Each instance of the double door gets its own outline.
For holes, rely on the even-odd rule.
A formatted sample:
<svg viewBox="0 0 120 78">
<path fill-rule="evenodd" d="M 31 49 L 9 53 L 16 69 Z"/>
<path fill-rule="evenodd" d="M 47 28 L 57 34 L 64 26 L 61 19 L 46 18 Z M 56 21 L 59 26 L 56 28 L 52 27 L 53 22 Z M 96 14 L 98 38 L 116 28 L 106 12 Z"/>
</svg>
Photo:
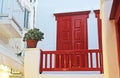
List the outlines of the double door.
<svg viewBox="0 0 120 78">
<path fill-rule="evenodd" d="M 85 15 L 70 15 L 66 16 L 61 16 L 57 17 L 57 50 L 77 50 L 88 49 L 88 42 L 87 27 L 87 16 Z M 75 67 L 84 67 L 88 66 L 88 62 L 87 64 L 88 58 L 88 54 L 84 53 L 82 54 L 80 54 L 73 56 L 72 62 L 72 66 Z M 59 63 L 58 62 L 57 60 L 59 60 L 59 56 L 56 56 L 56 67 L 57 67 Z M 76 61 L 81 61 L 79 62 Z M 83 59 L 80 59 L 81 58 Z M 79 64 L 80 63 L 82 64 Z"/>
<path fill-rule="evenodd" d="M 73 16 L 66 16 L 60 17 L 58 21 L 57 22 L 57 26 L 58 24 L 57 29 L 57 50 L 73 50 L 73 49 L 75 50 L 80 49 L 78 50 L 83 49 L 88 49 L 88 40 L 87 36 L 88 38 L 87 33 L 87 20 L 85 20 L 85 17 L 80 15 L 77 15 Z"/>
</svg>

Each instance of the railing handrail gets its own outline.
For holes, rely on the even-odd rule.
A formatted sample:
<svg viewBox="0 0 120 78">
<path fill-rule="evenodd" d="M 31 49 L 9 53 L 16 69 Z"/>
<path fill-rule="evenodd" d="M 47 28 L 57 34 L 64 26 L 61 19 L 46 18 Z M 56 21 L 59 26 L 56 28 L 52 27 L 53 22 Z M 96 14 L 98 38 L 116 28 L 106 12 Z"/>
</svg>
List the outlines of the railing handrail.
<svg viewBox="0 0 120 78">
<path fill-rule="evenodd" d="M 21 32 L 22 30 L 22 28 L 19 24 L 14 18 L 13 16 L 12 19 L 19 29 Z"/>
<path fill-rule="evenodd" d="M 45 54 L 50 53 L 51 54 L 55 53 L 53 54 L 62 53 L 67 53 L 65 52 L 69 53 L 73 52 L 71 53 L 76 52 L 102 52 L 102 50 L 100 49 L 88 49 L 90 50 L 86 49 L 81 49 L 83 50 L 60 50 L 54 51 L 56 50 L 50 51 L 42 51 L 41 49 L 41 53 L 42 52 Z"/>
</svg>

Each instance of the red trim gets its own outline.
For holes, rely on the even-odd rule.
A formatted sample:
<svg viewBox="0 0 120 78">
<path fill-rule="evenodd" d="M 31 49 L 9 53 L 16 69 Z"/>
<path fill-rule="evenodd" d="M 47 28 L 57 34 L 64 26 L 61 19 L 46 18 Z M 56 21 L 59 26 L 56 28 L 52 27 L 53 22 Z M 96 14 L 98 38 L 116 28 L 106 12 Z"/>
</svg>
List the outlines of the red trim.
<svg viewBox="0 0 120 78">
<path fill-rule="evenodd" d="M 74 49 L 75 47 L 77 48 L 77 46 L 76 46 L 75 45 L 77 41 L 76 42 L 74 37 L 78 34 L 75 34 L 74 30 L 80 30 L 78 26 L 78 29 L 73 26 L 75 26 L 74 23 L 75 25 L 74 21 L 73 23 L 74 19 L 79 19 L 81 20 L 82 18 L 82 22 L 80 22 L 84 24 L 81 24 L 85 26 L 80 28 L 84 28 L 80 31 L 82 32 L 81 35 L 82 38 L 79 39 L 83 39 L 84 44 L 83 45 L 82 44 L 83 48 L 78 48 L 81 49 L 88 49 L 88 35 L 87 31 L 88 31 L 87 23 L 87 19 L 89 16 L 90 11 L 84 11 L 82 12 L 75 12 L 63 13 L 53 14 L 56 16 L 57 24 L 57 42 L 56 46 L 57 50 L 63 50 L 68 49 L 66 50 Z M 84 58 L 82 62 L 81 60 L 81 65 L 86 66 L 86 68 L 88 64 L 86 63 L 88 62 L 84 60 L 87 60 L 88 56 L 87 58 L 87 55 L 82 55 L 85 59 Z M 65 36 L 60 34 L 64 31 L 69 33 L 69 36 L 67 40 L 64 40 L 63 37 Z M 70 23 L 65 25 L 69 25 L 70 26 L 68 30 L 67 31 L 63 29 L 63 28 L 67 27 L 64 25 L 64 20 L 67 21 L 65 20 L 69 21 L 65 23 Z M 67 42 L 67 45 L 69 42 L 69 46 L 68 44 L 66 48 L 64 45 L 64 42 Z M 57 55 L 55 60 L 56 60 L 60 59 L 58 57 L 58 55 Z M 59 66 L 57 61 L 56 62 L 57 65 L 55 66 Z M 60 66 L 62 66 L 61 63 Z M 63 60 L 62 62 L 64 62 Z"/>
<path fill-rule="evenodd" d="M 61 16 L 65 16 L 78 15 L 88 15 L 89 17 L 88 13 L 89 15 L 90 11 L 82 11 L 78 12 L 72 12 L 60 13 L 55 13 L 54 15 L 57 17 Z"/>
<path fill-rule="evenodd" d="M 88 49 L 88 35 L 87 31 L 88 31 L 87 23 L 87 19 L 89 16 L 90 11 L 82 11 L 80 12 L 74 12 L 62 13 L 58 13 L 54 14 L 56 18 L 57 24 L 57 40 L 56 49 L 59 50 L 59 48 L 60 44 L 58 47 L 58 42 L 60 42 L 59 38 L 60 40 L 59 36 L 59 32 L 61 28 L 60 24 L 59 26 L 59 21 L 61 21 L 61 17 L 67 16 L 68 17 L 69 17 L 70 20 L 72 18 L 68 16 L 71 16 L 79 15 L 83 16 L 83 18 L 85 22 L 85 24 L 84 22 L 86 29 L 85 27 L 86 31 L 85 29 L 86 33 L 85 32 L 86 37 L 86 41 L 85 39 L 86 42 L 85 42 L 87 46 Z M 58 30 L 59 30 L 59 31 L 58 32 Z"/>
<path fill-rule="evenodd" d="M 43 52 L 44 51 L 40 50 L 40 61 L 39 72 L 41 75 L 43 68 Z"/>
<path fill-rule="evenodd" d="M 116 23 L 119 19 L 120 15 L 120 3 L 119 3 L 116 13 L 115 17 Z"/>
<path fill-rule="evenodd" d="M 120 65 L 119 62 L 119 57 L 120 59 L 119 55 L 120 51 L 119 48 L 120 45 L 119 44 L 120 39 L 119 38 L 119 34 L 118 30 L 119 32 L 118 27 L 118 23 L 116 21 L 116 28 L 115 26 L 116 30 L 116 36 L 117 44 L 118 56 L 118 64 Z M 119 66 L 119 70 L 120 69 L 120 66 Z M 120 70 L 119 71 L 120 74 Z"/>
<path fill-rule="evenodd" d="M 119 27 L 118 22 L 120 22 L 120 0 L 113 0 L 113 2 L 111 12 L 110 19 L 115 19 L 115 23 L 116 27 L 115 26 L 116 30 L 116 36 L 117 44 L 118 56 L 119 70 L 119 74 L 120 72 L 120 60 L 119 62 L 120 56 L 120 48 L 119 50 L 120 45 L 119 40 L 120 42 L 120 35 L 119 37 L 120 33 L 120 31 L 119 33 L 120 29 L 118 27 L 118 25 Z"/>
<path fill-rule="evenodd" d="M 94 10 L 95 16 L 96 18 L 100 19 L 100 10 Z"/>
<path fill-rule="evenodd" d="M 116 14 L 118 6 L 119 4 L 120 6 L 120 0 L 113 0 L 112 9 L 111 10 L 110 19 L 115 19 Z"/>
<path fill-rule="evenodd" d="M 103 50 L 102 49 L 102 23 L 100 17 L 100 10 L 94 10 L 95 16 L 97 18 L 98 26 L 98 37 L 99 45 L 99 49 Z M 100 65 L 103 66 L 103 57 L 101 53 L 101 59 L 102 57 Z M 103 71 L 102 69 L 101 74 Z"/>
<path fill-rule="evenodd" d="M 115 19 L 116 31 L 116 36 L 117 42 L 118 54 L 120 52 L 119 49 L 119 36 L 118 29 L 119 31 L 118 24 L 120 16 L 120 3 L 119 6 L 117 10 L 115 15 L 116 19 Z"/>
<path fill-rule="evenodd" d="M 99 41 L 98 39 L 99 43 L 99 49 L 102 49 L 102 26 L 100 16 L 100 10 L 94 10 L 94 12 L 98 22 L 98 37 Z"/>
</svg>

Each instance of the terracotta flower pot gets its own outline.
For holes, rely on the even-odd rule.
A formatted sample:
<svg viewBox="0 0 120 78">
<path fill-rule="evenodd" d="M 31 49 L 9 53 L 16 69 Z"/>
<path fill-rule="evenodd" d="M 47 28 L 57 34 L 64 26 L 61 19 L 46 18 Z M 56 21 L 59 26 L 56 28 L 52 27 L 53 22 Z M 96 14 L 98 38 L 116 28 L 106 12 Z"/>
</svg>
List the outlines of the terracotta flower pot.
<svg viewBox="0 0 120 78">
<path fill-rule="evenodd" d="M 36 48 L 36 47 L 38 40 L 27 40 L 27 48 Z"/>
</svg>

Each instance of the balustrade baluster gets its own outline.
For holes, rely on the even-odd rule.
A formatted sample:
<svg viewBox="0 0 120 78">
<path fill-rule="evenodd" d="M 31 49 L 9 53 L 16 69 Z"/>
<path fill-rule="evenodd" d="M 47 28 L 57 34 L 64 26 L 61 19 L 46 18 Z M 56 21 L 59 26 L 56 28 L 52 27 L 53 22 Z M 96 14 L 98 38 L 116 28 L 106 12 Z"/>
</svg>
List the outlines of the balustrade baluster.
<svg viewBox="0 0 120 78">
<path fill-rule="evenodd" d="M 43 69 L 43 52 L 41 50 L 40 55 L 41 55 L 40 58 L 40 75 L 42 73 Z"/>
<path fill-rule="evenodd" d="M 58 59 L 59 63 L 59 68 L 62 68 L 62 59 L 61 55 L 63 54 L 59 54 L 59 61 Z"/>
<path fill-rule="evenodd" d="M 85 57 L 85 68 L 88 68 L 88 52 L 83 52 Z M 86 62 L 86 60 L 87 60 L 87 61 Z"/>
<path fill-rule="evenodd" d="M 100 55 L 100 66 L 101 70 L 100 73 L 103 73 L 103 56 L 101 52 Z"/>
<path fill-rule="evenodd" d="M 50 70 L 52 67 L 52 54 L 50 54 Z"/>
<path fill-rule="evenodd" d="M 64 54 L 64 68 L 66 68 L 66 54 Z"/>
<path fill-rule="evenodd" d="M 92 53 L 90 51 L 90 68 L 93 68 L 93 64 L 92 57 Z"/>
<path fill-rule="evenodd" d="M 98 59 L 98 52 L 96 52 L 96 68 L 99 68 L 98 64 L 99 66 Z"/>
<path fill-rule="evenodd" d="M 72 61 L 71 63 L 72 59 L 71 61 L 72 57 L 71 58 L 72 54 L 70 52 L 69 57 L 69 68 L 73 67 L 72 66 Z"/>
<path fill-rule="evenodd" d="M 45 54 L 45 68 L 47 68 L 47 54 Z"/>
</svg>

